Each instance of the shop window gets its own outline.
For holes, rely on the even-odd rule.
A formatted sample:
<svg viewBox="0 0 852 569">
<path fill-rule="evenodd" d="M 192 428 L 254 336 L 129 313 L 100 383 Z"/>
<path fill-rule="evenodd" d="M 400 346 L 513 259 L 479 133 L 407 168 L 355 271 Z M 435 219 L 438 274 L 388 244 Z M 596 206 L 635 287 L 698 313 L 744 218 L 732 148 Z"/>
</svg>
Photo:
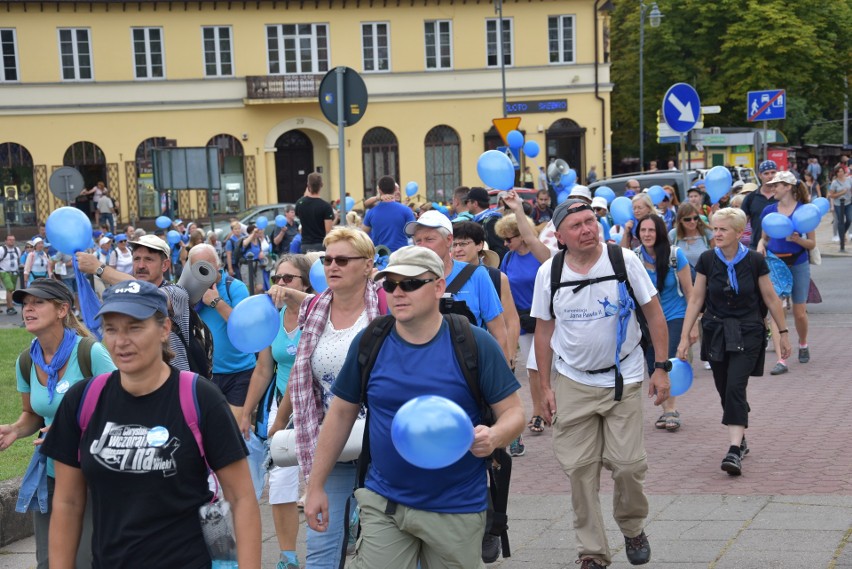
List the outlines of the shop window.
<svg viewBox="0 0 852 569">
<path fill-rule="evenodd" d="M 399 171 L 399 146 L 397 138 L 393 132 L 383 127 L 376 127 L 369 130 L 364 136 L 362 143 L 363 177 L 364 185 L 364 197 L 375 196 L 378 179 L 386 175 L 392 176 L 399 184 L 400 180 Z"/>
<path fill-rule="evenodd" d="M 2 189 L 2 207 L 0 207 L 0 225 L 15 226 L 35 226 L 35 200 L 33 166 L 33 160 L 29 151 L 22 145 L 12 142 L 0 143 L 0 189 Z"/>
<path fill-rule="evenodd" d="M 228 134 L 218 134 L 210 139 L 205 146 L 218 148 L 220 176 L 220 190 L 213 190 L 209 206 L 211 211 L 216 214 L 235 213 L 245 209 L 245 186 L 243 172 L 243 156 L 244 152 L 242 144 L 236 137 Z"/>
<path fill-rule="evenodd" d="M 426 194 L 427 200 L 443 202 L 451 200 L 453 190 L 460 185 L 461 174 L 460 151 L 460 139 L 457 132 L 451 127 L 444 125 L 439 125 L 430 130 L 425 138 Z"/>
</svg>

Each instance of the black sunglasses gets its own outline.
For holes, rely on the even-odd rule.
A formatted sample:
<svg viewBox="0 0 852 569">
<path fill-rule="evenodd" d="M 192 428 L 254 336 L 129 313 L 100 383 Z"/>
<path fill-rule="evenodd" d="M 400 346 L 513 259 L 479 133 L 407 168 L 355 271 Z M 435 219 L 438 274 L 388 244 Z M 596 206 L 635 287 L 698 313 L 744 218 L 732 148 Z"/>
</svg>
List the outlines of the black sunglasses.
<svg viewBox="0 0 852 569">
<path fill-rule="evenodd" d="M 382 287 L 387 293 L 393 293 L 397 287 L 401 288 L 403 292 L 409 293 L 418 290 L 426 284 L 437 280 L 437 278 L 423 279 L 418 279 L 413 278 L 400 281 L 394 281 L 387 279 L 383 280 Z"/>
<path fill-rule="evenodd" d="M 694 216 L 690 217 L 683 217 L 682 220 L 683 222 L 687 222 L 696 221 L 699 219 L 699 216 Z"/>
<path fill-rule="evenodd" d="M 323 261 L 322 261 L 325 266 L 331 266 L 333 262 L 336 262 L 338 266 L 343 267 L 347 266 L 350 261 L 360 259 L 367 259 L 363 256 L 339 256 L 335 257 L 326 255 L 327 256 L 322 257 Z"/>
<path fill-rule="evenodd" d="M 278 284 L 279 282 L 283 282 L 283 284 L 287 284 L 291 283 L 294 278 L 298 278 L 302 279 L 300 275 L 289 274 L 285 274 L 275 275 L 271 275 L 270 278 L 273 284 Z"/>
</svg>

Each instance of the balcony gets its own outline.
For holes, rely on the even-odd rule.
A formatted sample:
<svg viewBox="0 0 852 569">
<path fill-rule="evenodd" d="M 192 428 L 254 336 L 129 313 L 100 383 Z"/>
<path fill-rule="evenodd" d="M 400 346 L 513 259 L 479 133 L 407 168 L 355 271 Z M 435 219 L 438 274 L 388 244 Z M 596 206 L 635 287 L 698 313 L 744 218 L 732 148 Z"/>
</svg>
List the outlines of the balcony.
<svg viewBox="0 0 852 569">
<path fill-rule="evenodd" d="M 320 84 L 324 75 L 302 74 L 298 75 L 282 75 L 246 76 L 247 100 L 253 102 L 275 101 L 314 98 L 318 96 Z"/>
</svg>

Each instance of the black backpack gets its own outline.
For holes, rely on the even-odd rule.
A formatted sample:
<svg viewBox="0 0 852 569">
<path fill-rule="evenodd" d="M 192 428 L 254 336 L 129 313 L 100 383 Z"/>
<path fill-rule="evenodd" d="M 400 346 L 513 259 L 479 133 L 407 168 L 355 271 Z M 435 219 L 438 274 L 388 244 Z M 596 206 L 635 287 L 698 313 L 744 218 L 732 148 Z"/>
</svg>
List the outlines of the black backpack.
<svg viewBox="0 0 852 569">
<path fill-rule="evenodd" d="M 507 512 L 512 463 L 512 459 L 505 448 L 497 448 L 488 460 L 489 504 L 488 518 L 492 520 L 491 527 L 486 530 L 491 534 L 500 537 L 503 557 L 511 557 L 511 552 L 508 537 L 508 523 Z M 492 426 L 495 421 L 494 411 L 484 398 L 479 387 L 478 349 L 470 324 L 466 318 L 457 314 L 443 314 L 449 325 L 455 355 L 469 388 L 479 406 L 482 425 Z M 358 361 L 361 371 L 361 404 L 367 405 L 366 390 L 370 375 L 383 342 L 395 325 L 395 319 L 390 315 L 378 317 L 368 324 L 358 346 Z M 371 459 L 369 439 L 369 428 L 365 428 L 361 454 L 358 461 L 358 476 L 357 487 L 364 487 L 365 479 Z M 389 502 L 388 508 L 395 508 L 395 504 Z"/>
<path fill-rule="evenodd" d="M 575 293 L 585 287 L 596 283 L 614 280 L 625 284 L 629 295 L 635 306 L 634 313 L 640 326 L 641 334 L 640 344 L 644 351 L 652 346 L 650 333 L 647 321 L 637 300 L 627 274 L 623 253 L 623 248 L 618 245 L 606 243 L 607 253 L 615 274 L 596 278 L 561 282 L 561 276 L 564 265 L 565 249 L 560 250 L 552 259 L 551 278 L 550 315 L 555 320 L 553 305 L 556 293 L 560 288 L 573 286 L 572 292 Z M 614 365 L 596 370 L 587 370 L 586 373 L 595 374 L 606 373 L 616 369 L 615 401 L 620 401 L 623 393 L 623 378 L 617 367 Z M 633 350 L 632 349 L 627 352 L 628 356 Z"/>
<path fill-rule="evenodd" d="M 169 317 L 172 322 L 172 328 L 185 348 L 190 370 L 208 379 L 212 377 L 213 345 L 213 336 L 209 329 L 192 306 L 188 306 L 190 338 L 185 337 L 170 305 L 169 310 Z"/>
<path fill-rule="evenodd" d="M 77 348 L 78 365 L 84 378 L 89 378 L 93 376 L 91 351 L 97 340 L 90 336 L 83 336 L 80 341 Z M 20 354 L 18 360 L 18 368 L 24 381 L 29 385 L 31 377 L 32 359 L 30 353 L 30 348 L 26 347 Z"/>
</svg>

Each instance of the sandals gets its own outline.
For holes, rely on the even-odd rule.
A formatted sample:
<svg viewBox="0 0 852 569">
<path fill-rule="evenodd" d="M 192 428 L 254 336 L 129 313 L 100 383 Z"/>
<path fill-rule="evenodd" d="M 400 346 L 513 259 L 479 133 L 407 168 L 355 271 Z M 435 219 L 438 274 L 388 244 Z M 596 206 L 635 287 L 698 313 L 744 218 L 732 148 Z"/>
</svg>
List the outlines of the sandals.
<svg viewBox="0 0 852 569">
<path fill-rule="evenodd" d="M 656 429 L 665 429 L 670 432 L 677 431 L 681 425 L 680 415 L 678 411 L 664 412 L 657 420 L 654 425 Z"/>
<path fill-rule="evenodd" d="M 543 417 L 538 415 L 534 415 L 531 419 L 527 426 L 533 435 L 539 435 L 543 433 L 544 429 L 545 421 Z"/>
</svg>

